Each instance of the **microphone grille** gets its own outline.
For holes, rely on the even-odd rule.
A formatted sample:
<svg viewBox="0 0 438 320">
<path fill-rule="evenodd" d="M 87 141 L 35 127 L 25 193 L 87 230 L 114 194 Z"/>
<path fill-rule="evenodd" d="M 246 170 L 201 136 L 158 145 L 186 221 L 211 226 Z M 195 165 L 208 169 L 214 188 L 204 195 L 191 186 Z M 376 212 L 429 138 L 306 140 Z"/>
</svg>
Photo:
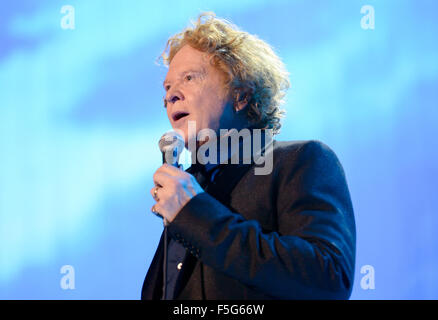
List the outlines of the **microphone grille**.
<svg viewBox="0 0 438 320">
<path fill-rule="evenodd" d="M 162 135 L 162 136 L 159 141 L 159 148 L 161 152 L 166 152 L 170 146 L 171 149 L 172 148 L 178 147 L 181 151 L 184 146 L 184 140 L 181 135 L 174 131 L 169 131 Z"/>
</svg>

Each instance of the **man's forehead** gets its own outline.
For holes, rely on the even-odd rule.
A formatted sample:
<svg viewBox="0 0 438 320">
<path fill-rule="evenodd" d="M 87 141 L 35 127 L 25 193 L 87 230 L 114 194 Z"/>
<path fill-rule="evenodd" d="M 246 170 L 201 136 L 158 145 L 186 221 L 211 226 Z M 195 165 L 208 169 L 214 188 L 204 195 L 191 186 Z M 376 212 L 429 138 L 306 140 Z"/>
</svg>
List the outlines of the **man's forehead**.
<svg viewBox="0 0 438 320">
<path fill-rule="evenodd" d="M 170 78 L 174 77 L 178 77 L 183 75 L 188 72 L 192 71 L 206 73 L 210 65 L 211 55 L 193 48 L 189 45 L 185 45 L 175 54 L 169 65 L 169 68 L 164 83 L 166 83 Z"/>
<path fill-rule="evenodd" d="M 166 77 L 163 83 L 165 83 L 169 81 L 172 77 L 180 77 L 190 72 L 197 72 L 205 74 L 207 71 L 206 65 L 193 63 L 194 62 L 189 62 L 191 63 L 184 64 L 174 68 L 169 67 Z"/>
<path fill-rule="evenodd" d="M 185 64 L 182 64 L 173 68 L 171 67 L 170 66 L 167 72 L 169 75 L 169 73 L 178 74 L 182 74 L 188 71 L 198 71 L 196 72 L 206 71 L 207 67 L 207 65 L 199 63 L 195 63 L 192 62 Z"/>
<path fill-rule="evenodd" d="M 209 53 L 200 51 L 189 46 L 190 45 L 185 45 L 174 55 L 170 63 L 169 68 L 178 68 L 182 66 L 195 66 L 200 64 L 204 65 L 208 64 L 211 57 Z"/>
</svg>

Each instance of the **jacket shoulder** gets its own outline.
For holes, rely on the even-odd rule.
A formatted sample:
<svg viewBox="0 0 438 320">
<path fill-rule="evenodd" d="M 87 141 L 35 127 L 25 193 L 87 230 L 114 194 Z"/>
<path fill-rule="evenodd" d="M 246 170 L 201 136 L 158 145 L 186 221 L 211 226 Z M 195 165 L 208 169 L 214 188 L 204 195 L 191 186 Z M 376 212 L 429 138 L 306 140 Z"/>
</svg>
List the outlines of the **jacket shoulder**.
<svg viewBox="0 0 438 320">
<path fill-rule="evenodd" d="M 299 140 L 295 141 L 275 141 L 273 150 L 274 154 L 274 160 L 276 157 L 278 161 L 282 162 L 287 159 L 287 160 L 296 159 L 308 159 L 308 160 L 317 158 L 326 160 L 331 159 L 338 163 L 338 158 L 334 152 L 329 146 L 322 142 L 318 140 Z"/>
<path fill-rule="evenodd" d="M 279 141 L 275 140 L 274 145 L 274 151 L 280 154 L 285 153 L 294 153 L 298 151 L 302 151 L 307 150 L 305 151 L 324 152 L 333 153 L 332 149 L 324 143 L 318 140 L 305 140 L 283 141 Z"/>
</svg>

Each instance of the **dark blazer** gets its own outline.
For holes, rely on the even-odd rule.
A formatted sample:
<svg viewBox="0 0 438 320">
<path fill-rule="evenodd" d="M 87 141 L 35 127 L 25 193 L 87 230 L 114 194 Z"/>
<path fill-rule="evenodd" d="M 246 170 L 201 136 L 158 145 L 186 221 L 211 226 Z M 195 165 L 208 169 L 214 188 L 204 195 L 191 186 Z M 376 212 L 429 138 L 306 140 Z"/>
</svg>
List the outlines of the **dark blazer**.
<svg viewBox="0 0 438 320">
<path fill-rule="evenodd" d="M 352 290 L 355 262 L 355 224 L 353 211 L 344 171 L 334 152 L 321 142 L 310 141 L 279 142 L 274 140 L 272 173 L 268 175 L 254 175 L 254 165 L 226 165 L 219 171 L 214 181 L 207 186 L 206 191 L 193 197 L 182 209 L 168 228 L 169 235 L 181 243 L 188 250 L 176 285 L 175 299 L 348 299 Z M 160 299 L 162 287 L 163 235 L 145 279 L 142 290 L 142 299 Z"/>
</svg>

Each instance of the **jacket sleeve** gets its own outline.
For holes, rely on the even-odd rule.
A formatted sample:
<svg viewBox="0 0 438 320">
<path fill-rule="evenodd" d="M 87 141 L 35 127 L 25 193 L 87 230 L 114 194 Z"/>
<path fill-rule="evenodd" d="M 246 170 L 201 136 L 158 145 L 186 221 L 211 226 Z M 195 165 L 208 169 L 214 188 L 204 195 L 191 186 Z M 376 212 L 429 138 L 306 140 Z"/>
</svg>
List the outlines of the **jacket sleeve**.
<svg viewBox="0 0 438 320">
<path fill-rule="evenodd" d="M 303 144 L 299 149 L 277 159 L 276 165 L 280 166 L 275 185 L 276 197 L 277 212 L 278 230 L 267 233 L 256 220 L 247 220 L 237 212 L 233 212 L 221 203 L 205 192 L 197 195 L 186 204 L 168 228 L 171 235 L 178 240 L 205 264 L 259 291 L 278 299 L 348 299 L 351 293 L 354 273 L 355 249 L 355 225 L 352 206 L 343 169 L 336 156 L 328 147 L 318 141 L 311 141 Z"/>
</svg>

